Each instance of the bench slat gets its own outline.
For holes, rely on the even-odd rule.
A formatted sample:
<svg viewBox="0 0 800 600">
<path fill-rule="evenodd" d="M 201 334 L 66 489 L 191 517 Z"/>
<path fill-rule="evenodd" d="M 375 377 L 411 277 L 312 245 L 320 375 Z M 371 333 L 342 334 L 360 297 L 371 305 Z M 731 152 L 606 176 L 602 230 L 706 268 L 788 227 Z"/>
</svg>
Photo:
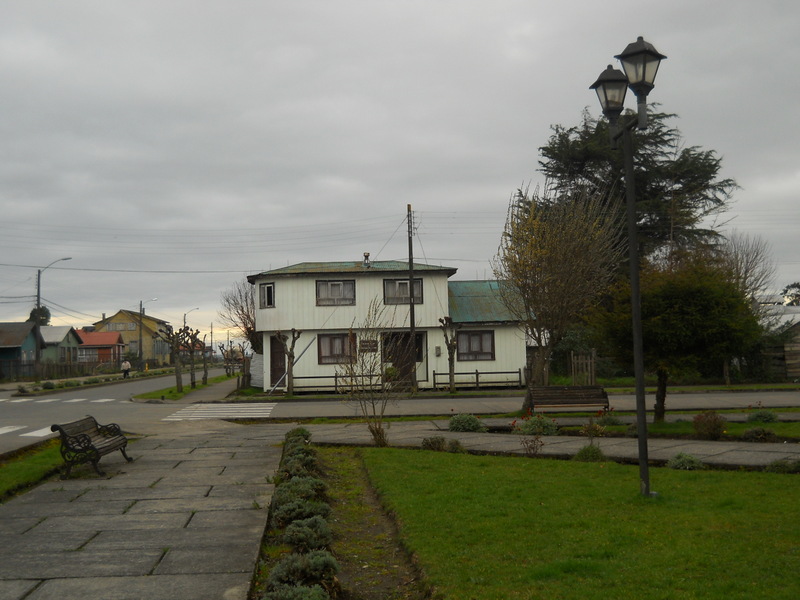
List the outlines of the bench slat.
<svg viewBox="0 0 800 600">
<path fill-rule="evenodd" d="M 119 449 L 128 463 L 133 460 L 126 455 L 127 438 L 122 434 L 118 424 L 99 425 L 93 417 L 89 416 L 82 419 L 64 424 L 53 424 L 50 431 L 59 432 L 61 440 L 61 453 L 67 466 L 66 472 L 61 479 L 67 478 L 75 464 L 90 462 L 100 476 L 105 474 L 98 467 L 99 458 Z"/>
</svg>

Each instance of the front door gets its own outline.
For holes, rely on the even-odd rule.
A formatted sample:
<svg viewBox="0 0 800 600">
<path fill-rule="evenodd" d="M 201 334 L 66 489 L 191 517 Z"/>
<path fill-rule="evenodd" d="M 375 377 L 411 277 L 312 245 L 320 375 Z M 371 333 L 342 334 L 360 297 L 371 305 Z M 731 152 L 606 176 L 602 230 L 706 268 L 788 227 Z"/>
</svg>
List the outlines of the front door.
<svg viewBox="0 0 800 600">
<path fill-rule="evenodd" d="M 421 361 L 423 339 L 423 333 L 416 333 L 416 343 L 412 347 L 410 333 L 403 332 L 384 333 L 383 340 L 383 359 L 385 363 L 390 363 L 397 371 L 397 381 L 410 384 L 418 362 Z"/>
<path fill-rule="evenodd" d="M 286 358 L 285 349 L 282 342 L 275 336 L 270 336 L 270 362 L 271 386 L 275 386 L 281 382 L 281 379 L 285 379 L 286 369 Z"/>
</svg>

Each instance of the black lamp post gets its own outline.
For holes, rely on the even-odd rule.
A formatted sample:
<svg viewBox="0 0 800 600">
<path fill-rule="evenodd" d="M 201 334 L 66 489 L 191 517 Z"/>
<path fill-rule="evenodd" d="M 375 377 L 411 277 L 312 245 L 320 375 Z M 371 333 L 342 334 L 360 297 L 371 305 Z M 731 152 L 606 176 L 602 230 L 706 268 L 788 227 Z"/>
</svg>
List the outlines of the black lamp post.
<svg viewBox="0 0 800 600">
<path fill-rule="evenodd" d="M 666 58 L 640 36 L 635 43 L 629 44 L 621 54 L 615 57 L 620 60 L 625 71 L 614 70 L 610 64 L 590 88 L 596 90 L 604 115 L 609 119 L 612 147 L 622 136 L 625 173 L 627 220 L 631 289 L 632 322 L 638 445 L 641 493 L 646 496 L 655 495 L 650 490 L 644 376 L 644 368 L 637 226 L 631 129 L 635 128 L 644 129 L 647 125 L 646 99 L 652 87 L 661 60 Z M 626 91 L 628 87 L 636 94 L 638 103 L 638 117 L 620 125 L 619 118 L 623 110 Z"/>
<path fill-rule="evenodd" d="M 39 345 L 40 330 L 40 322 L 42 313 L 41 308 L 41 278 L 42 272 L 58 262 L 71 260 L 71 257 L 65 257 L 53 261 L 43 268 L 37 270 L 36 291 L 36 312 L 34 321 L 35 325 L 36 344 L 34 353 L 36 374 L 39 375 L 39 364 L 41 357 L 41 349 Z"/>
<path fill-rule="evenodd" d="M 142 347 L 143 343 L 143 326 L 144 304 L 158 300 L 158 298 L 153 298 L 146 301 L 140 300 L 139 312 L 138 335 L 138 363 L 137 367 L 139 371 L 144 370 L 143 349 Z"/>
</svg>

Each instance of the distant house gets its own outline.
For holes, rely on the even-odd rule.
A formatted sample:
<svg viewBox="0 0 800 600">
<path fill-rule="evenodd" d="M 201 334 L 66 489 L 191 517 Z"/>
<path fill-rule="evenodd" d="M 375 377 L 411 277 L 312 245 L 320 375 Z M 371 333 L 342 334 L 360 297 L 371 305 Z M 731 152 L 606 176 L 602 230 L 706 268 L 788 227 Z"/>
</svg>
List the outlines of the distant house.
<svg viewBox="0 0 800 600">
<path fill-rule="evenodd" d="M 63 364 L 76 363 L 78 358 L 78 349 L 82 341 L 72 326 L 43 326 L 39 329 L 46 347 L 41 353 L 41 361 Z"/>
<path fill-rule="evenodd" d="M 118 367 L 121 364 L 124 353 L 125 345 L 120 333 L 116 331 L 100 332 L 83 329 L 78 329 L 77 334 L 82 342 L 78 350 L 78 362 L 82 363 L 97 364 L 111 364 Z"/>
<path fill-rule="evenodd" d="M 337 367 L 353 359 L 356 352 L 381 352 L 384 366 L 394 368 L 402 379 L 414 373 L 418 387 L 427 389 L 447 386 L 448 358 L 439 319 L 449 316 L 459 328 L 456 362 L 457 381 L 463 385 L 475 385 L 476 378 L 499 385 L 520 385 L 526 356 L 525 335 L 499 300 L 497 283 L 488 281 L 447 282 L 457 269 L 451 267 L 419 264 L 413 265 L 413 285 L 409 280 L 409 264 L 402 261 L 369 261 L 368 254 L 363 261 L 302 263 L 249 276 L 248 280 L 256 289 L 256 329 L 263 337 L 263 378 L 253 376 L 266 389 L 285 388 L 286 354 L 277 334 L 296 329 L 303 332 L 297 343 L 294 373 L 295 390 L 330 390 L 336 386 Z M 379 347 L 360 343 L 358 326 L 365 321 L 370 303 L 377 299 L 391 317 L 381 329 Z M 415 316 L 415 338 L 412 346 L 409 319 L 412 293 Z M 395 352 L 394 348 L 412 348 L 413 352 Z"/>
<path fill-rule="evenodd" d="M 168 322 L 145 314 L 140 315 L 138 311 L 131 311 L 123 309 L 111 316 L 93 324 L 95 331 L 102 332 L 118 332 L 122 337 L 125 347 L 125 351 L 139 356 L 139 340 L 142 340 L 142 357 L 144 361 L 159 364 L 166 364 L 170 362 L 170 346 L 159 337 L 158 331 L 167 326 Z"/>
<path fill-rule="evenodd" d="M 37 344 L 40 350 L 45 348 L 44 341 L 32 322 L 6 322 L 0 324 L 0 379 L 13 379 L 34 375 Z"/>
</svg>

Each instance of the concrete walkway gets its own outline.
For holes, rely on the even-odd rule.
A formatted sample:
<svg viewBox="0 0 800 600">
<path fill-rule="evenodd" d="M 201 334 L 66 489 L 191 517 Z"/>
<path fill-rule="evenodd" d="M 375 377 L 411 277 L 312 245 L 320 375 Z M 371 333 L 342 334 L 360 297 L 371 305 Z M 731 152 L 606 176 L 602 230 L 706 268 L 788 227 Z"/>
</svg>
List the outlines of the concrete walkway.
<svg viewBox="0 0 800 600">
<path fill-rule="evenodd" d="M 246 600 L 266 523 L 273 487 L 268 480 L 278 468 L 284 434 L 293 424 L 239 425 L 215 420 L 160 423 L 128 447 L 133 463 L 126 463 L 119 452 L 105 457 L 100 461 L 108 476 L 100 478 L 86 465 L 75 469 L 71 480 L 52 480 L 0 506 L 0 600 L 144 600 Z M 650 439 L 650 458 L 658 463 L 685 451 L 709 464 L 722 467 L 760 467 L 779 459 L 800 460 L 800 444 L 759 444 Z M 448 420 L 386 423 L 391 446 L 418 448 L 424 438 L 436 436 L 458 440 L 468 451 L 524 455 L 519 436 L 483 433 L 455 433 L 447 431 Z M 365 424 L 307 425 L 316 444 L 373 444 Z M 630 438 L 599 438 L 597 444 L 611 459 L 636 462 L 638 454 L 637 440 Z M 570 457 L 588 442 L 584 437 L 546 436 L 541 457 Z M 190 393 L 185 402 L 223 401 L 234 381 Z M 508 419 L 485 419 L 488 425 L 508 425 Z"/>
</svg>

